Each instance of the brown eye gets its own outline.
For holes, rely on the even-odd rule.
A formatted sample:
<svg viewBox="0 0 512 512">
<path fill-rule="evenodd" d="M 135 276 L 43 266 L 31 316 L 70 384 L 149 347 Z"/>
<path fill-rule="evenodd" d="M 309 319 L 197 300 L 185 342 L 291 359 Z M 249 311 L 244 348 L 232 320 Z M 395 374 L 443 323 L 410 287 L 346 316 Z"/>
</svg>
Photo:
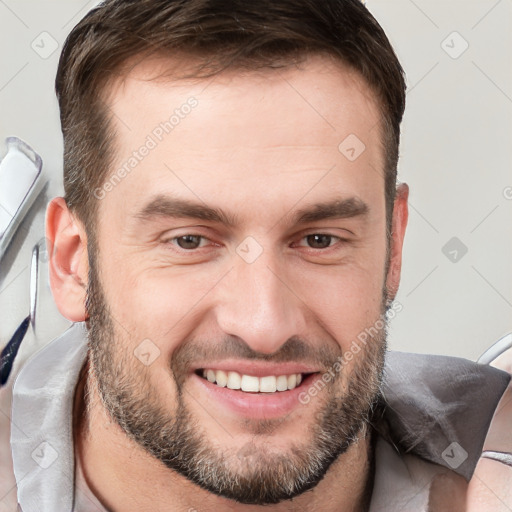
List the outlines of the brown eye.
<svg viewBox="0 0 512 512">
<path fill-rule="evenodd" d="M 201 245 L 201 241 L 203 237 L 196 235 L 184 235 L 174 239 L 179 247 L 183 249 L 196 249 Z"/>
<path fill-rule="evenodd" d="M 308 245 L 312 248 L 321 249 L 328 248 L 331 244 L 333 237 L 329 235 L 323 234 L 312 234 L 314 235 L 309 235 L 305 237 Z"/>
</svg>

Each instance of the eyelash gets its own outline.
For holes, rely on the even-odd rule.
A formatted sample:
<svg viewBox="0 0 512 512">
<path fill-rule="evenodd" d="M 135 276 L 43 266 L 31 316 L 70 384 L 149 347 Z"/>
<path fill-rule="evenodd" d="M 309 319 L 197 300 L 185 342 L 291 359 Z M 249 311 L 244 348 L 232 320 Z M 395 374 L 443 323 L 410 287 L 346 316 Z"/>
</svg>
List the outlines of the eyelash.
<svg viewBox="0 0 512 512">
<path fill-rule="evenodd" d="M 166 240 L 164 240 L 164 243 L 171 243 L 172 245 L 176 245 L 179 249 L 179 250 L 187 252 L 191 252 L 200 248 L 201 248 L 201 246 L 197 248 L 191 249 L 185 249 L 177 245 L 177 241 L 186 237 L 195 237 L 200 238 L 200 239 L 205 241 L 209 240 L 208 238 L 202 235 L 192 234 L 194 233 L 187 233 L 189 234 L 182 235 Z"/>
<path fill-rule="evenodd" d="M 301 237 L 300 241 L 306 240 L 308 237 L 317 236 L 322 236 L 329 237 L 334 243 L 324 248 L 317 248 L 311 247 L 304 245 L 297 245 L 300 247 L 304 247 L 307 249 L 314 251 L 326 251 L 330 249 L 337 244 L 341 242 L 346 242 L 347 240 L 342 238 L 338 236 L 327 233 L 317 232 L 313 232 L 315 233 L 310 233 Z M 164 244 L 170 244 L 176 246 L 178 251 L 191 253 L 205 247 L 200 245 L 199 247 L 188 249 L 183 248 L 178 246 L 178 240 L 187 237 L 194 237 L 199 238 L 203 241 L 208 241 L 209 239 L 202 235 L 190 233 L 182 235 L 168 239 L 163 241 Z"/>
</svg>

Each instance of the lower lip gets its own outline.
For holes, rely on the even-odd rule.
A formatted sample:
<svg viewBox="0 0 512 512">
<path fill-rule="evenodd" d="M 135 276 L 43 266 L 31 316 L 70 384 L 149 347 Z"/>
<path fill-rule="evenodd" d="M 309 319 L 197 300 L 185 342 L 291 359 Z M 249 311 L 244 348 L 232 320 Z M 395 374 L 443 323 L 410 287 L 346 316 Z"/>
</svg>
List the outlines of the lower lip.
<svg viewBox="0 0 512 512">
<path fill-rule="evenodd" d="M 192 374 L 193 384 L 200 386 L 200 395 L 210 402 L 212 401 L 223 406 L 237 415 L 257 419 L 266 419 L 283 417 L 299 406 L 305 407 L 299 400 L 299 395 L 309 388 L 317 379 L 321 379 L 321 374 L 315 373 L 307 376 L 301 383 L 301 384 L 292 390 L 282 391 L 277 391 L 273 393 L 258 393 L 244 392 L 240 390 L 233 390 L 226 387 L 221 387 L 195 374 Z"/>
</svg>

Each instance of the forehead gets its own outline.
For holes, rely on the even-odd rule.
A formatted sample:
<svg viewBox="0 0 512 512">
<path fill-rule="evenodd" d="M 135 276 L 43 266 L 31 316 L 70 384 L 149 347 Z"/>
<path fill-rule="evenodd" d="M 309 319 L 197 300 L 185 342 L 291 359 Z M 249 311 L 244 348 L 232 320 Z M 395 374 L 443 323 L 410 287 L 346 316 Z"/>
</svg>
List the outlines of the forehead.
<svg viewBox="0 0 512 512">
<path fill-rule="evenodd" d="M 136 208 L 151 194 L 164 193 L 185 196 L 192 194 L 204 200 L 210 198 L 225 199 L 234 205 L 247 206 L 248 191 L 256 206 L 266 200 L 295 201 L 310 188 L 311 200 L 329 190 L 359 196 L 355 189 L 374 189 L 374 197 L 368 200 L 380 201 L 376 194 L 383 194 L 383 153 L 381 143 L 379 106 L 373 92 L 358 73 L 327 57 L 312 56 L 299 65 L 281 69 L 266 69 L 257 71 L 229 70 L 207 79 L 177 80 L 169 76 L 168 69 L 181 64 L 162 59 L 149 60 L 138 64 L 123 78 L 111 84 L 108 101 L 116 134 L 116 150 L 112 173 L 124 167 L 123 177 L 108 196 L 108 202 L 122 201 Z"/>
</svg>

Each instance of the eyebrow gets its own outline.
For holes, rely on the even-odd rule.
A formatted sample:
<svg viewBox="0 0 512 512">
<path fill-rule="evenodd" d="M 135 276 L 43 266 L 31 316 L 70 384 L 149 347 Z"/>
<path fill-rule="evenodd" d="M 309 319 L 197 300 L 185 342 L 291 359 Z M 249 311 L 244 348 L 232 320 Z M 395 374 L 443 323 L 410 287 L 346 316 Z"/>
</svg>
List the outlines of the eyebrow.
<svg viewBox="0 0 512 512">
<path fill-rule="evenodd" d="M 237 216 L 228 213 L 219 208 L 214 208 L 202 203 L 159 195 L 147 203 L 134 217 L 143 221 L 149 221 L 157 217 L 190 218 L 219 223 L 232 227 L 237 224 Z M 354 197 L 341 200 L 335 200 L 324 203 L 318 203 L 306 208 L 297 211 L 292 218 L 293 224 L 305 224 L 330 219 L 337 219 L 350 218 L 367 215 L 369 211 L 368 205 L 359 198 Z"/>
<path fill-rule="evenodd" d="M 343 200 L 336 200 L 325 203 L 318 203 L 310 207 L 304 209 L 298 210 L 294 216 L 294 223 L 301 224 L 315 222 L 330 219 L 340 219 L 366 216 L 369 212 L 369 206 L 359 198 L 355 197 L 351 197 Z"/>
<path fill-rule="evenodd" d="M 236 217 L 228 214 L 220 209 L 210 207 L 202 203 L 198 203 L 187 200 L 158 195 L 136 214 L 135 217 L 143 221 L 148 221 L 158 217 L 187 218 L 193 218 L 213 222 L 221 223 L 231 227 L 236 224 Z"/>
</svg>

